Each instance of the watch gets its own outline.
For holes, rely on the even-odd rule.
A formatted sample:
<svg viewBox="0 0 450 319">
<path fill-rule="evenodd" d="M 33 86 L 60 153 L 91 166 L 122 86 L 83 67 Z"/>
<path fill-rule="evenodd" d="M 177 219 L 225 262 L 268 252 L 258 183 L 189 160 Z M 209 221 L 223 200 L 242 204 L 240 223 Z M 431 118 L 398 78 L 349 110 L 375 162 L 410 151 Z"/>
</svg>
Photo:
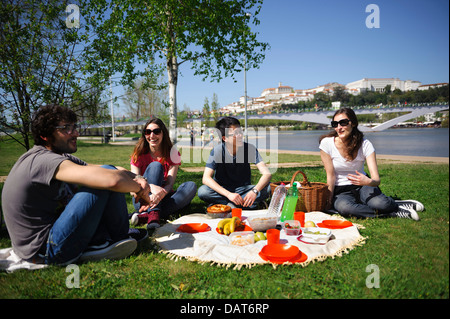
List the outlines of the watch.
<svg viewBox="0 0 450 319">
<path fill-rule="evenodd" d="M 134 179 L 143 179 L 147 181 L 147 179 L 143 176 L 138 174 L 136 175 L 135 175 Z"/>
<path fill-rule="evenodd" d="M 259 191 L 255 188 L 253 188 L 252 190 L 257 196 L 259 193 Z"/>
</svg>

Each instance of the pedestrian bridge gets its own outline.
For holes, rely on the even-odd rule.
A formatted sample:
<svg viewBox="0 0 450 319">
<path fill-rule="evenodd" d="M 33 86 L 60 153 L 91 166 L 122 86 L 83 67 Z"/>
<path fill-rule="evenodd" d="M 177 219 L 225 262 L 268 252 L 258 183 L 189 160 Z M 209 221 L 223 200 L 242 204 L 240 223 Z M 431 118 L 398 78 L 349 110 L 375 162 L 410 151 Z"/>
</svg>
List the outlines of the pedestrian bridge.
<svg viewBox="0 0 450 319">
<path fill-rule="evenodd" d="M 444 103 L 434 103 L 432 104 L 408 105 L 400 106 L 390 106 L 352 107 L 356 115 L 363 114 L 394 113 L 408 113 L 371 127 L 359 125 L 360 131 L 382 131 L 399 123 L 430 113 L 434 113 L 450 109 L 449 105 Z M 314 110 L 302 112 L 280 111 L 274 111 L 273 113 L 257 114 L 253 114 L 255 111 L 248 112 L 247 119 L 265 119 L 288 120 L 317 123 L 322 124 L 329 125 L 332 117 L 336 111 L 331 109 L 323 111 L 314 111 Z M 125 122 L 117 122 L 113 125 L 116 127 L 145 125 L 146 120 L 141 121 Z M 82 125 L 83 128 L 102 128 L 112 127 L 111 122 L 107 123 L 88 125 Z M 245 119 L 243 113 L 231 115 L 241 120 Z M 189 122 L 203 121 L 203 118 L 185 120 Z"/>
<path fill-rule="evenodd" d="M 362 131 L 382 131 L 399 123 L 430 113 L 435 113 L 440 111 L 449 110 L 449 105 L 443 103 L 439 105 L 419 105 L 421 106 L 407 105 L 402 107 L 372 108 L 352 108 L 355 112 L 356 115 L 363 114 L 394 113 L 402 113 L 407 112 L 409 113 L 397 117 L 380 124 L 374 125 L 373 127 L 363 126 L 359 125 L 359 129 Z M 329 125 L 336 110 L 329 110 L 325 111 L 310 112 L 284 113 L 258 114 L 248 114 L 246 119 L 266 119 L 291 120 Z M 244 119 L 244 115 L 234 116 L 239 119 Z"/>
</svg>

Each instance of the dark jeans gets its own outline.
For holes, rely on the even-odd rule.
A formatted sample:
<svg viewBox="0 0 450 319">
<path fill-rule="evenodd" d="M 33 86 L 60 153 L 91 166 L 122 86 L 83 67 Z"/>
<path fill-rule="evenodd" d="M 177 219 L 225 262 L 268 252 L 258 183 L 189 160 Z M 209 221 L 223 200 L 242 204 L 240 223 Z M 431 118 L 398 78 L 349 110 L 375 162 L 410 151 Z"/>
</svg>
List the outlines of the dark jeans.
<svg viewBox="0 0 450 319">
<path fill-rule="evenodd" d="M 197 188 L 195 183 L 191 181 L 180 184 L 176 191 L 173 191 L 165 196 L 162 200 L 153 210 L 159 210 L 160 218 L 167 219 L 174 213 L 189 205 L 196 194 Z M 158 162 L 155 161 L 150 163 L 143 175 L 147 180 L 149 184 L 163 186 L 164 178 L 163 166 Z M 133 197 L 133 204 L 136 210 L 138 211 L 140 207 L 140 203 L 136 203 Z"/>
<path fill-rule="evenodd" d="M 128 238 L 129 223 L 127 213 L 127 206 L 124 194 L 106 190 L 92 189 L 83 186 L 73 197 L 63 211 L 50 230 L 45 259 L 46 263 L 51 264 L 69 264 L 76 261 L 84 251 L 91 244 L 102 244 L 109 240 L 114 242 Z M 112 166 L 107 165 L 102 167 L 109 169 L 116 169 Z"/>
<path fill-rule="evenodd" d="M 230 201 L 226 197 L 221 195 L 213 190 L 209 187 L 203 184 L 198 190 L 198 194 L 199 198 L 206 202 L 210 204 L 220 204 L 227 205 Z M 250 209 L 257 209 L 257 204 L 263 201 L 269 197 L 270 191 L 270 184 L 261 190 Z M 229 191 L 240 194 L 242 198 L 256 186 L 254 185 L 247 185 L 232 189 L 224 187 Z"/>
<path fill-rule="evenodd" d="M 368 218 L 389 216 L 387 215 L 398 210 L 398 205 L 394 199 L 383 194 L 378 187 L 349 185 L 347 186 L 337 186 L 335 187 L 333 200 L 335 209 L 343 216 L 351 216 L 361 218 Z"/>
</svg>

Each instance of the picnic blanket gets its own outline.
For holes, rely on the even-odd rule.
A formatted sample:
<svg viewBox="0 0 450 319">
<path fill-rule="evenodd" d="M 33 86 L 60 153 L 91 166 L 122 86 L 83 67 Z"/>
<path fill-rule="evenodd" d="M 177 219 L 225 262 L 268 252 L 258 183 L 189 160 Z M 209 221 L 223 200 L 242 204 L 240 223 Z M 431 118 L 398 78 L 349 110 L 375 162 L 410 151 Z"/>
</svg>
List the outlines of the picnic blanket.
<svg viewBox="0 0 450 319">
<path fill-rule="evenodd" d="M 228 236 L 219 234 L 216 230 L 217 224 L 221 219 L 211 219 L 205 214 L 192 214 L 183 216 L 157 229 L 153 235 L 160 248 L 160 252 L 166 254 L 171 258 L 175 260 L 182 258 L 203 263 L 209 263 L 227 267 L 234 266 L 235 269 L 239 269 L 243 266 L 250 267 L 254 265 L 271 263 L 262 259 L 258 254 L 267 243 L 267 240 L 259 241 L 253 244 L 244 246 L 235 246 L 230 244 Z M 280 231 L 280 243 L 284 243 L 297 246 L 301 252 L 308 256 L 307 260 L 299 264 L 304 266 L 316 261 L 322 261 L 328 258 L 339 257 L 353 249 L 364 244 L 366 239 L 358 232 L 363 226 L 354 223 L 352 227 L 341 229 L 332 229 L 332 236 L 326 244 L 310 244 L 299 241 L 296 236 L 287 236 L 284 231 Z M 186 223 L 206 223 L 211 227 L 211 231 L 196 233 L 187 233 L 177 232 L 177 228 Z M 338 215 L 331 215 L 319 212 L 306 213 L 305 221 L 311 220 L 317 224 L 327 219 L 333 219 L 346 220 Z M 257 215 L 267 212 L 267 210 L 259 210 L 255 211 L 243 210 L 242 214 L 244 223 L 246 217 Z M 275 268 L 277 264 L 272 264 Z"/>
</svg>

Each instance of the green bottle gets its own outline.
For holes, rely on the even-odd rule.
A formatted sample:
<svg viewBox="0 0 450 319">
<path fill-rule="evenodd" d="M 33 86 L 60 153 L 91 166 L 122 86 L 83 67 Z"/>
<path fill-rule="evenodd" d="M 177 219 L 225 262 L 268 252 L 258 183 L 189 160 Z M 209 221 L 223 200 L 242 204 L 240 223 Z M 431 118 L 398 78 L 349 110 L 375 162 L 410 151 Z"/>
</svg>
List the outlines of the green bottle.
<svg viewBox="0 0 450 319">
<path fill-rule="evenodd" d="M 296 183 L 292 183 L 294 184 L 289 188 L 287 196 L 284 203 L 280 220 L 282 222 L 293 219 L 293 214 L 294 214 L 297 203 L 298 197 L 298 192 L 297 188 Z"/>
</svg>

